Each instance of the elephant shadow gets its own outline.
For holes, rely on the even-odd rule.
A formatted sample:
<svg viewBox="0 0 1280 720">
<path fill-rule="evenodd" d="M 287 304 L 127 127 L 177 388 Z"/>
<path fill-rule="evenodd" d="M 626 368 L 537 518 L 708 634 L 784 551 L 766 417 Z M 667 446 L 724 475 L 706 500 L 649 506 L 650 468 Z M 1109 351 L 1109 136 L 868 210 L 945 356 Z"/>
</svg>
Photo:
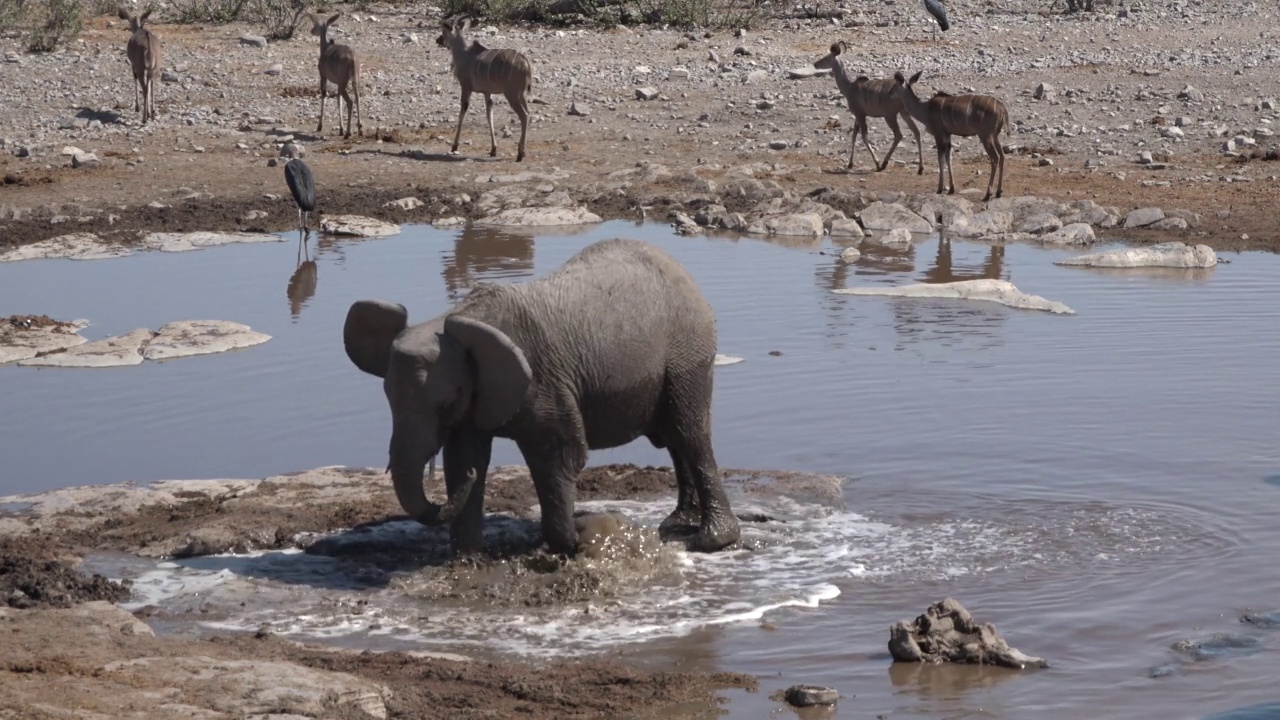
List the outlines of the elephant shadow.
<svg viewBox="0 0 1280 720">
<path fill-rule="evenodd" d="M 397 574 L 406 574 L 430 568 L 442 568 L 454 562 L 474 562 L 457 559 L 451 555 L 447 527 L 427 527 L 403 514 L 359 525 L 318 539 L 306 546 L 303 551 L 273 550 L 255 555 L 208 555 L 173 560 L 178 567 L 205 572 L 228 572 L 238 576 L 287 585 L 342 591 L 375 590 L 388 587 Z M 486 514 L 484 526 L 486 557 L 501 559 L 534 552 L 542 543 L 541 527 L 536 518 L 525 518 L 503 513 Z"/>
</svg>

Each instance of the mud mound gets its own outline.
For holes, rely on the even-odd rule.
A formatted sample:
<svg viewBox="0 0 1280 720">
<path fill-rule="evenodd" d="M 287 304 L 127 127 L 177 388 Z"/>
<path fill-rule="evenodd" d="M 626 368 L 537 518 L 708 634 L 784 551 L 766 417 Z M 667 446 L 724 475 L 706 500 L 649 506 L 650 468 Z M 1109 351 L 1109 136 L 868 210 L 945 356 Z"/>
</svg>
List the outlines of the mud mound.
<svg viewBox="0 0 1280 720">
<path fill-rule="evenodd" d="M 9 326 L 24 330 L 42 329 L 51 328 L 55 331 L 68 332 L 75 332 L 75 327 L 73 323 L 56 320 L 44 314 L 40 315 L 12 315 L 0 320 L 0 327 Z"/>
<path fill-rule="evenodd" d="M 585 500 L 626 498 L 631 499 L 640 499 L 676 492 L 676 480 L 672 468 L 648 466 L 642 467 L 630 464 L 608 464 L 585 468 L 578 478 L 578 499 Z"/>
<path fill-rule="evenodd" d="M 68 563 L 52 557 L 37 543 L 18 541 L 0 540 L 0 601 L 10 607 L 22 609 L 45 607 L 67 608 L 79 603 L 96 600 L 120 602 L 130 597 L 130 582 L 118 583 L 96 574 L 88 576 L 78 571 Z"/>
</svg>

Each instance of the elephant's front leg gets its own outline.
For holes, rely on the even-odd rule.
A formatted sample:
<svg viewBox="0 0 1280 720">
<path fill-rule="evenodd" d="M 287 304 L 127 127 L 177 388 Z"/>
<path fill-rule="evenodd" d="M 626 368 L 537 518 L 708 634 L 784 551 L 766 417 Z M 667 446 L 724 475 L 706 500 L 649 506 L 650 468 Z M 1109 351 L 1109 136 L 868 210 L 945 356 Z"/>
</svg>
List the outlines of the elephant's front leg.
<svg viewBox="0 0 1280 720">
<path fill-rule="evenodd" d="M 483 514 L 486 476 L 491 456 L 492 438 L 470 429 L 455 429 L 449 434 L 444 447 L 444 472 L 447 490 L 451 499 L 456 489 L 465 484 L 468 471 L 475 471 L 476 480 L 461 512 L 450 524 L 451 547 L 456 555 L 480 554 L 484 549 L 483 526 Z"/>
<path fill-rule="evenodd" d="M 585 439 L 576 442 L 557 439 L 538 442 L 518 443 L 527 463 L 540 503 L 543 538 L 551 552 L 571 556 L 577 552 L 578 535 L 573 516 L 576 496 L 576 482 L 586 462 L 587 450 Z"/>
</svg>

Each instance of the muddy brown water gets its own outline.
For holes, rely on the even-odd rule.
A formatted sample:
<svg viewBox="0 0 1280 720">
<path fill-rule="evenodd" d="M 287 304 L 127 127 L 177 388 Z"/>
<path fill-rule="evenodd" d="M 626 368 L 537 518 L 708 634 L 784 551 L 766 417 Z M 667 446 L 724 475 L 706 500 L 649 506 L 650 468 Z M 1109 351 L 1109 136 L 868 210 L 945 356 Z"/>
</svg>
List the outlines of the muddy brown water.
<svg viewBox="0 0 1280 720">
<path fill-rule="evenodd" d="M 704 583 L 684 595 L 637 587 L 629 610 L 600 625 L 563 618 L 470 618 L 463 652 L 529 652 L 545 658 L 606 652 L 649 666 L 744 671 L 761 676 L 760 693 L 730 692 L 729 717 L 761 717 L 780 707 L 769 693 L 798 682 L 832 685 L 845 696 L 831 717 L 1146 718 L 1276 717 L 1280 632 L 1239 623 L 1242 611 L 1280 608 L 1280 443 L 1280 311 L 1273 284 L 1280 257 L 1250 252 L 1198 274 L 1098 271 L 1052 266 L 1070 251 L 926 239 L 904 252 L 864 245 L 863 259 L 846 268 L 833 257 L 831 243 L 776 243 L 758 239 L 674 237 L 666 228 L 615 222 L 574 234 L 542 237 L 412 228 L 389 240 L 312 240 L 313 265 L 297 273 L 295 241 L 98 261 L 31 261 L 0 266 L 0 312 L 90 319 L 89 339 L 184 319 L 215 318 L 247 323 L 275 339 L 245 351 L 103 371 L 0 367 L 0 453 L 4 495 L 92 483 L 202 477 L 255 477 L 329 464 L 384 465 L 389 418 L 378 383 L 348 364 L 339 333 L 348 303 L 367 296 L 403 302 L 416 320 L 436 314 L 477 280 L 511 281 L 544 274 L 592 240 L 625 235 L 654 241 L 688 265 L 717 310 L 721 352 L 746 361 L 717 369 L 714 430 L 718 460 L 725 467 L 787 469 L 845 476 L 844 509 L 779 501 L 762 509 L 787 520 L 760 536 L 765 551 L 695 559 Z M 947 595 L 961 600 L 980 621 L 993 621 L 1014 647 L 1051 660 L 1052 669 L 1020 674 L 996 669 L 892 666 L 885 649 L 889 626 Z M 981 303 L 833 295 L 832 288 L 996 276 L 1076 309 L 1075 316 L 1057 316 Z M 201 558 L 170 570 L 201 581 L 290 562 L 281 554 L 262 558 Z M 1219 633 L 1248 637 L 1245 649 L 1185 662 L 1170 646 Z M 315 627 L 299 632 L 359 646 L 431 644 L 430 637 L 359 635 L 343 640 L 340 626 Z M 593 454 L 591 462 L 667 463 L 663 452 L 639 443 Z M 655 523 L 668 504 L 600 504 Z M 498 443 L 494 463 L 520 463 L 513 445 Z"/>
</svg>

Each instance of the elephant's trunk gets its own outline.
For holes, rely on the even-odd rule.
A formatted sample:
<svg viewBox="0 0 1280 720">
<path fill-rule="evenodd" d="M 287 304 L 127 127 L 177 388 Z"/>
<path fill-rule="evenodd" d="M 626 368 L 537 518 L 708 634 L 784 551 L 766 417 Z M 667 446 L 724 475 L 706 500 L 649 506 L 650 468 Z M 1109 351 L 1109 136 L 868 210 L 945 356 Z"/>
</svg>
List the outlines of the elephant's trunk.
<svg viewBox="0 0 1280 720">
<path fill-rule="evenodd" d="M 434 459 L 439 447 L 437 443 L 426 444 L 418 433 L 414 433 L 405 441 L 403 433 L 393 432 L 388 470 L 391 474 L 398 501 L 407 514 L 424 525 L 435 526 L 452 521 L 467 503 L 476 478 L 474 469 L 468 469 L 465 483 L 450 495 L 446 505 L 436 504 L 426 499 L 423 482 L 425 464 L 431 463 L 431 476 L 434 481 Z"/>
</svg>

